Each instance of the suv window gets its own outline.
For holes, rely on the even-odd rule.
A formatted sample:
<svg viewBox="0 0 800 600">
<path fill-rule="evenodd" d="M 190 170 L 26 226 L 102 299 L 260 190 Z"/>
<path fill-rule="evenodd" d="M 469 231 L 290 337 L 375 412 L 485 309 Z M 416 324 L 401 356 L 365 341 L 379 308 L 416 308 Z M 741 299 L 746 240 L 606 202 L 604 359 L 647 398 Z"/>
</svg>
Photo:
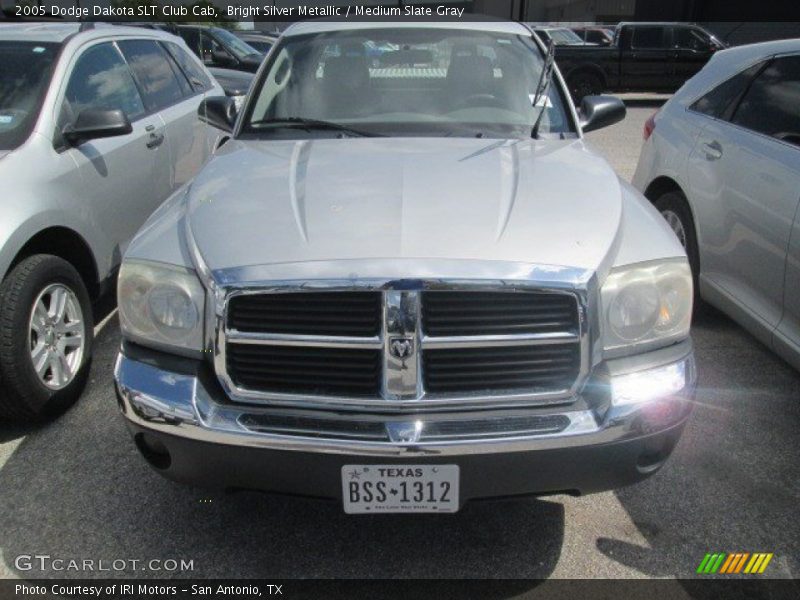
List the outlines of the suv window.
<svg viewBox="0 0 800 600">
<path fill-rule="evenodd" d="M 23 143 L 28 137 L 39 114 L 47 90 L 60 48 L 58 44 L 21 41 L 0 41 L 0 128 L 0 150 L 14 149 Z"/>
<path fill-rule="evenodd" d="M 800 146 L 800 89 L 800 55 L 774 59 L 754 80 L 739 104 L 732 119 L 733 123 L 760 133 Z"/>
<path fill-rule="evenodd" d="M 131 66 L 144 98 L 145 105 L 149 111 L 159 110 L 181 101 L 184 95 L 178 77 L 184 75 L 176 73 L 166 52 L 155 41 L 147 40 L 125 40 L 118 43 L 123 54 Z"/>
<path fill-rule="evenodd" d="M 193 57 L 189 55 L 186 51 L 175 43 L 165 42 L 164 46 L 182 70 L 188 79 L 194 90 L 199 91 L 204 91 L 211 88 L 212 84 L 209 78 Z"/>
<path fill-rule="evenodd" d="M 720 84 L 693 103 L 689 109 L 717 118 L 727 119 L 731 108 L 735 106 L 738 100 L 744 92 L 752 79 L 762 67 L 763 61 L 741 72 Z"/>
<path fill-rule="evenodd" d="M 664 38 L 665 27 L 635 27 L 633 31 L 633 35 L 631 44 L 631 48 L 653 49 L 665 47 Z"/>
<path fill-rule="evenodd" d="M 62 120 L 66 122 L 75 118 L 84 109 L 123 110 L 131 122 L 145 113 L 145 109 L 143 103 L 127 65 L 112 43 L 104 43 L 89 48 L 79 57 L 71 74 L 66 92 Z"/>
</svg>

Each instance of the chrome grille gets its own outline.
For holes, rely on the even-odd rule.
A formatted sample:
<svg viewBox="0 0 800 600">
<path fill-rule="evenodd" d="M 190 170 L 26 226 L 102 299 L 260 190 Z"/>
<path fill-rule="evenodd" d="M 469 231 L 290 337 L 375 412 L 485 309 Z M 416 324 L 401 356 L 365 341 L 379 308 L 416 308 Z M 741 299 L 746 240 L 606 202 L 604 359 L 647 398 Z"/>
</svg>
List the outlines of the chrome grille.
<svg viewBox="0 0 800 600">
<path fill-rule="evenodd" d="M 387 410 L 425 410 L 456 406 L 483 407 L 524 404 L 529 405 L 571 402 L 588 359 L 586 334 L 579 295 L 571 290 L 514 289 L 484 290 L 477 286 L 461 289 L 436 281 L 437 290 L 428 290 L 426 281 L 394 282 L 401 289 L 355 290 L 308 289 L 287 291 L 228 290 L 224 298 L 215 362 L 220 379 L 234 400 L 271 402 L 275 404 Z"/>
<path fill-rule="evenodd" d="M 472 413 L 463 418 L 456 419 L 445 417 L 425 421 L 421 428 L 419 442 L 453 441 L 486 438 L 499 439 L 519 436 L 556 434 L 565 430 L 570 424 L 570 418 L 563 414 L 514 416 L 498 415 L 488 418 L 480 418 Z M 326 439 L 342 439 L 381 442 L 390 442 L 391 437 L 384 420 L 348 418 L 344 416 L 320 416 L 304 414 L 257 414 L 245 414 L 238 422 L 252 432 Z"/>
</svg>

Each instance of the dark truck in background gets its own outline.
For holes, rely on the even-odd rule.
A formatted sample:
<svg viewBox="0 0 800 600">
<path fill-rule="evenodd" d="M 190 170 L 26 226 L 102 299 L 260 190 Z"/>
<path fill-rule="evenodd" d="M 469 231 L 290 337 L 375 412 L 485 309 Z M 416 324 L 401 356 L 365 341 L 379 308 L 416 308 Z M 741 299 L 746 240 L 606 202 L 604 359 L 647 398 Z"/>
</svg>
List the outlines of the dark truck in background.
<svg viewBox="0 0 800 600">
<path fill-rule="evenodd" d="M 673 92 L 702 68 L 712 55 L 727 46 L 700 26 L 684 23 L 622 23 L 617 26 L 613 44 L 609 46 L 556 46 L 556 61 L 576 103 L 586 96 L 610 92 L 637 91 L 650 92 Z"/>
</svg>

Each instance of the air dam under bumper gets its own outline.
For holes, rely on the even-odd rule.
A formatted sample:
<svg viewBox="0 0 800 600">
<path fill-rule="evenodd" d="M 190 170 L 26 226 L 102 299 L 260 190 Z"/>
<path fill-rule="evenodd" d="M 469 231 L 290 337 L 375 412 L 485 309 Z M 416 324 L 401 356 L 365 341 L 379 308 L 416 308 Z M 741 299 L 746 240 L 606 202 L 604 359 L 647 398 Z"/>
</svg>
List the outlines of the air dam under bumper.
<svg viewBox="0 0 800 600">
<path fill-rule="evenodd" d="M 461 503 L 471 499 L 559 493 L 587 494 L 632 484 L 656 472 L 664 463 L 678 441 L 691 410 L 697 375 L 690 340 L 666 349 L 602 364 L 574 402 L 560 406 L 498 409 L 453 413 L 349 414 L 331 412 L 287 410 L 229 402 L 205 364 L 125 344 L 119 356 L 115 373 L 118 402 L 139 449 L 148 462 L 165 477 L 186 483 L 232 489 L 247 489 L 341 499 L 341 466 L 347 464 L 457 464 L 460 468 Z M 423 431 L 437 421 L 457 421 L 463 425 L 458 436 L 440 438 L 417 436 L 417 441 L 378 441 L 312 431 L 284 433 L 266 432 L 251 425 L 278 415 L 296 422 L 311 418 L 381 421 L 389 430 L 392 424 L 414 422 Z M 560 431 L 522 432 L 506 427 L 496 428 L 491 436 L 477 429 L 497 420 L 525 418 L 532 415 L 561 420 Z M 472 424 L 476 432 L 472 437 L 463 437 Z"/>
</svg>

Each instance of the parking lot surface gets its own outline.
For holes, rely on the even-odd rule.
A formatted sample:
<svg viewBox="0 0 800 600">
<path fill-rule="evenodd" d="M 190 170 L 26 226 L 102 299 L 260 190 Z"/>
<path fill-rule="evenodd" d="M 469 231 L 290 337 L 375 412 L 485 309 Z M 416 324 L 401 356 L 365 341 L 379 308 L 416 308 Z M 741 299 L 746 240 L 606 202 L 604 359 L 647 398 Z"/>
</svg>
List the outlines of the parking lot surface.
<svg viewBox="0 0 800 600">
<path fill-rule="evenodd" d="M 346 516 L 337 503 L 250 493 L 224 494 L 182 486 L 162 479 L 139 457 L 118 413 L 112 387 L 113 365 L 120 338 L 115 313 L 98 330 L 91 382 L 81 401 L 58 421 L 29 429 L 0 424 L 0 577 L 184 576 L 205 577 L 485 577 L 489 578 L 590 577 L 691 577 L 706 552 L 774 552 L 774 557 L 763 577 L 791 577 L 800 573 L 800 526 L 796 517 L 800 498 L 800 375 L 719 312 L 701 308 L 693 329 L 700 375 L 695 412 L 673 456 L 658 474 L 635 487 L 579 498 L 566 497 L 473 503 L 454 516 Z M 628 98 L 629 110 L 626 121 L 588 136 L 624 178 L 631 178 L 638 157 L 643 122 L 659 104 L 658 98 Z M 20 568 L 16 556 L 39 553 L 66 559 L 192 560 L 193 570 L 184 572 L 147 571 L 77 572 Z"/>
</svg>

